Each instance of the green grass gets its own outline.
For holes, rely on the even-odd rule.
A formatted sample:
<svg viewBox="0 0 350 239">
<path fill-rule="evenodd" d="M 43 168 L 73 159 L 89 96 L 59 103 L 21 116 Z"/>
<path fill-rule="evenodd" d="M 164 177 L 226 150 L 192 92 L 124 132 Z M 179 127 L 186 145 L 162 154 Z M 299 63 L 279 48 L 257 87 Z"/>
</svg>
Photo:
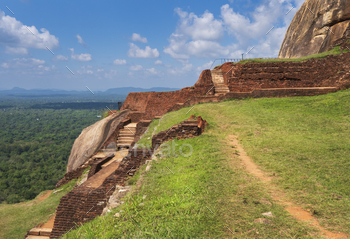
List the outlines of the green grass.
<svg viewBox="0 0 350 239">
<path fill-rule="evenodd" d="M 229 100 L 222 102 L 196 105 L 187 116 L 188 107 L 165 115 L 161 121 L 150 125 L 150 130 L 157 132 L 164 130 L 188 118 L 190 114 L 200 115 L 210 123 L 204 134 L 195 138 L 169 142 L 176 145 L 176 156 L 171 155 L 154 161 L 151 170 L 146 173 L 141 190 L 127 196 L 123 205 L 104 217 L 100 217 L 67 234 L 64 238 L 227 238 L 316 238 L 315 232 L 304 224 L 295 220 L 279 205 L 273 202 L 264 183 L 247 173 L 227 141 L 229 135 L 238 135 L 240 142 L 256 164 L 269 175 L 274 175 L 273 182 L 278 189 L 283 190 L 294 203 L 310 211 L 328 230 L 350 233 L 350 185 L 349 181 L 350 161 L 350 91 L 346 90 L 325 95 L 310 97 L 269 98 L 238 100 Z M 272 224 L 254 224 L 254 219 L 263 217 L 261 213 L 270 211 L 273 213 Z M 179 147 L 188 143 L 193 149 L 193 154 L 189 157 L 179 156 Z M 260 202 L 264 200 L 271 201 L 271 206 Z M 115 212 L 120 212 L 120 217 L 114 217 Z M 135 184 L 136 179 L 129 184 Z M 234 236 L 227 228 L 234 232 Z"/>
<path fill-rule="evenodd" d="M 269 173 L 277 172 L 277 183 L 300 205 L 312 204 L 311 208 L 324 226 L 339 230 L 332 222 L 336 222 L 343 231 L 349 232 L 348 226 L 349 208 L 346 204 L 349 197 L 339 190 L 348 191 L 346 171 L 350 170 L 339 155 L 347 155 L 343 152 L 334 158 L 334 152 L 326 154 L 329 148 L 338 145 L 343 150 L 347 150 L 349 122 L 350 98 L 349 90 L 323 96 L 266 99 L 230 100 L 225 102 L 196 105 L 190 113 L 186 114 L 190 108 L 185 108 L 165 115 L 160 122 L 155 122 L 150 125 L 149 132 L 157 132 L 170 128 L 172 125 L 188 118 L 190 114 L 200 115 L 210 123 L 204 134 L 197 138 L 175 141 L 177 157 L 170 156 L 158 160 L 144 178 L 142 190 L 127 197 L 123 206 L 104 217 L 99 217 L 67 235 L 66 238 L 112 238 L 219 238 L 232 236 L 226 226 L 235 232 L 235 237 L 242 238 L 257 237 L 261 238 L 314 237 L 312 230 L 290 217 L 282 207 L 276 204 L 268 205 L 259 203 L 263 198 L 272 201 L 263 184 L 258 180 L 247 174 L 240 164 L 238 158 L 229 157 L 229 147 L 226 143 L 228 134 L 237 134 L 250 156 Z M 328 194 L 315 185 L 323 178 L 331 175 L 336 178 L 337 183 L 330 185 L 332 193 Z M 261 213 L 270 211 L 275 215 L 270 226 L 251 223 L 255 219 L 261 217 Z M 184 144 L 193 146 L 193 154 L 189 157 L 179 156 L 179 147 Z M 344 167 L 341 173 L 339 167 L 333 168 L 323 162 L 338 161 Z M 319 156 L 312 169 L 307 159 L 307 155 Z M 329 197 L 335 193 L 344 197 L 340 200 Z M 329 215 L 321 209 L 323 203 L 328 206 Z M 312 200 L 305 200 L 305 194 L 311 195 Z M 343 138 L 335 138 L 333 133 L 340 134 Z M 122 215 L 118 218 L 113 216 L 117 211 Z"/>
<path fill-rule="evenodd" d="M 330 55 L 341 55 L 339 54 L 344 53 L 349 52 L 349 50 L 345 50 L 341 51 L 340 48 L 340 46 L 338 46 L 333 49 L 329 51 L 316 54 L 309 55 L 304 57 L 296 58 L 284 58 L 264 59 L 258 58 L 242 60 L 238 62 L 236 62 L 241 64 L 248 63 L 258 63 L 277 62 L 302 62 L 311 59 L 319 59 L 324 58 Z M 232 63 L 235 64 L 237 64 L 236 63 Z"/>
<path fill-rule="evenodd" d="M 55 213 L 57 207 L 62 196 L 63 196 L 72 190 L 77 180 L 72 180 L 71 182 L 59 188 L 57 192 L 51 195 L 43 201 L 39 201 L 36 199 L 29 201 L 16 204 L 0 204 L 0 238 L 13 239 L 23 238 L 27 232 L 29 230 L 40 223 L 45 223 L 49 218 L 51 214 Z M 43 192 L 36 197 L 38 198 L 46 192 Z"/>
<path fill-rule="evenodd" d="M 159 123 L 159 119 L 154 119 L 149 126 L 147 132 L 145 132 L 137 143 L 137 144 L 141 146 L 144 145 L 151 145 L 152 134 L 154 133 L 154 128 L 158 127 Z"/>
</svg>

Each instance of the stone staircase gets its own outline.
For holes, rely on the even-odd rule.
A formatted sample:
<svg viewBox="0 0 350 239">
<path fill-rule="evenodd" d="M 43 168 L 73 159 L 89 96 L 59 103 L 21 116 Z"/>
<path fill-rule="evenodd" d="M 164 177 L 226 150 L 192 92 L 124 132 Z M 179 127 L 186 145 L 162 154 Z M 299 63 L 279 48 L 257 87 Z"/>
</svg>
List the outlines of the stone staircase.
<svg viewBox="0 0 350 239">
<path fill-rule="evenodd" d="M 215 85 L 215 95 L 223 94 L 228 93 L 230 92 L 228 87 L 226 85 L 222 84 L 217 84 L 219 85 Z"/>
<path fill-rule="evenodd" d="M 134 140 L 136 131 L 136 127 L 137 123 L 131 123 L 125 126 L 124 127 L 124 128 L 120 130 L 118 139 L 117 140 L 117 148 L 130 148 Z"/>
<path fill-rule="evenodd" d="M 230 92 L 228 87 L 224 84 L 224 79 L 223 74 L 221 70 L 213 69 L 215 70 L 211 70 L 212 78 L 213 84 L 214 82 L 215 91 L 215 95 L 223 94 L 228 93 Z"/>
<path fill-rule="evenodd" d="M 26 239 L 50 239 L 50 235 L 52 230 L 52 228 L 34 228 L 30 230 Z"/>
</svg>

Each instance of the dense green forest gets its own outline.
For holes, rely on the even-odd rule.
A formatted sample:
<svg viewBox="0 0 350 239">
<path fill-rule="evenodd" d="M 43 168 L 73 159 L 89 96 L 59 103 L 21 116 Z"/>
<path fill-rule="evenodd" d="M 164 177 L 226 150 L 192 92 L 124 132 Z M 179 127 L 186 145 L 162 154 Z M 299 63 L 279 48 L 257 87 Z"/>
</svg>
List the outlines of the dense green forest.
<svg viewBox="0 0 350 239">
<path fill-rule="evenodd" d="M 31 100 L 2 100 L 0 103 L 0 202 L 15 203 L 26 200 L 32 199 L 43 190 L 53 189 L 55 185 L 63 176 L 66 171 L 66 166 L 74 140 L 76 139 L 84 128 L 100 120 L 99 116 L 106 110 L 106 106 L 112 109 L 117 109 L 117 103 L 101 102 L 48 103 L 47 101 Z"/>
</svg>

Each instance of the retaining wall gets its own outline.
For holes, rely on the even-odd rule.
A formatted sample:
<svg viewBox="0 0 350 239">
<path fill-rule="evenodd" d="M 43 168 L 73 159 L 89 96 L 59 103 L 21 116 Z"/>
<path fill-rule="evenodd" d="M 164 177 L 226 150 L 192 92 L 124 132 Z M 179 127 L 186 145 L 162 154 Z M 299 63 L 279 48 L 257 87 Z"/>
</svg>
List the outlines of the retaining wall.
<svg viewBox="0 0 350 239">
<path fill-rule="evenodd" d="M 349 63 L 350 53 L 345 53 L 337 56 L 331 56 L 321 59 L 312 59 L 302 62 L 281 62 L 259 63 L 231 64 L 233 63 L 226 63 L 219 67 L 222 71 L 224 76 L 225 82 L 228 86 L 231 92 L 250 92 L 256 89 L 279 88 L 294 88 L 317 87 L 341 87 L 345 82 L 340 79 L 350 70 Z"/>
</svg>

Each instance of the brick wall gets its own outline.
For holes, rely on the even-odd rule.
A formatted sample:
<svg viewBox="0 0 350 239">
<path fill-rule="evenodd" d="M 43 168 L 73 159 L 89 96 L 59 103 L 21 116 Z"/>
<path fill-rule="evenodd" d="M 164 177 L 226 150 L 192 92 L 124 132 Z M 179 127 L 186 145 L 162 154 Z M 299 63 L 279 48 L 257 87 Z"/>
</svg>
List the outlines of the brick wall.
<svg viewBox="0 0 350 239">
<path fill-rule="evenodd" d="M 128 156 L 124 157 L 122 161 L 119 163 L 119 167 L 115 171 L 105 178 L 101 186 L 97 188 L 91 188 L 87 187 L 83 184 L 73 190 L 61 198 L 60 203 L 56 211 L 56 215 L 53 229 L 50 238 L 58 238 L 64 234 L 77 224 L 80 225 L 93 219 L 101 214 L 109 199 L 109 198 L 113 193 L 115 189 L 115 185 L 119 185 L 124 186 L 125 181 L 129 178 L 134 175 L 135 171 L 151 156 L 151 152 L 139 150 L 130 150 Z"/>
<path fill-rule="evenodd" d="M 142 120 L 137 123 L 135 135 L 133 144 L 131 146 L 133 147 L 136 142 L 137 142 L 147 129 L 149 125 L 151 122 L 151 120 Z"/>
<path fill-rule="evenodd" d="M 124 186 L 125 181 L 129 178 L 134 175 L 134 174 L 140 166 L 140 165 L 144 164 L 146 160 L 150 159 L 151 155 L 151 152 L 147 150 L 137 149 L 130 149 L 129 152 L 128 156 L 124 157 L 122 161 L 121 161 L 117 170 L 105 179 L 102 186 L 107 187 L 109 187 L 117 184 L 123 186 Z"/>
<path fill-rule="evenodd" d="M 211 86 L 214 85 L 212 79 L 211 71 L 208 68 L 207 70 L 203 70 L 200 76 L 199 77 L 198 81 L 196 82 L 194 86 L 197 87 L 201 87 L 211 85 Z"/>
<path fill-rule="evenodd" d="M 88 178 L 92 177 L 95 174 L 99 171 L 101 170 L 103 164 L 104 164 L 111 160 L 114 156 L 112 155 L 113 156 L 108 156 L 99 160 L 96 161 L 92 164 L 88 174 Z"/>
<path fill-rule="evenodd" d="M 100 187 L 96 189 L 84 187 L 80 186 L 80 187 L 74 189 L 70 192 L 61 198 L 60 203 L 56 211 L 56 215 L 54 224 L 53 229 L 51 233 L 50 238 L 58 238 L 70 230 L 75 228 L 76 224 L 80 225 L 84 223 L 93 219 L 102 213 L 103 209 L 106 205 L 109 197 L 114 192 L 114 188 Z"/>
<path fill-rule="evenodd" d="M 345 53 L 337 56 L 331 56 L 321 59 L 311 59 L 304 62 L 286 62 L 264 63 L 252 63 L 238 64 L 226 63 L 217 68 L 222 69 L 225 84 L 227 84 L 230 90 L 229 98 L 264 97 L 305 96 L 334 92 L 334 89 L 306 89 L 312 87 L 336 87 L 340 89 L 350 88 L 350 78 L 348 74 L 350 67 L 350 53 Z M 168 112 L 180 109 L 183 107 L 203 102 L 216 102 L 222 100 L 223 96 L 212 96 L 213 91 L 208 92 L 213 85 L 211 77 L 210 70 L 204 70 L 193 87 L 187 87 L 180 91 L 166 92 L 146 92 L 130 93 L 123 105 L 123 109 L 130 109 L 135 111 L 135 122 L 144 119 L 152 119 L 156 116 L 160 116 Z M 269 91 L 259 91 L 263 89 L 272 89 Z M 290 88 L 301 88 L 297 90 L 288 89 Z M 277 90 L 282 88 L 286 90 Z"/>
<path fill-rule="evenodd" d="M 129 109 L 132 111 L 136 111 L 145 112 L 145 110 L 148 98 L 149 92 L 132 92 L 128 94 L 120 110 Z"/>
<path fill-rule="evenodd" d="M 346 82 L 338 81 L 350 69 L 349 65 L 350 61 L 349 59 L 350 53 L 345 53 L 338 56 L 331 56 L 321 59 L 311 59 L 304 62 L 291 62 L 257 63 L 234 64 L 230 63 L 226 63 L 219 67 L 223 73 L 225 82 L 228 85 L 231 92 L 250 92 L 256 89 L 279 88 L 293 88 L 316 87 L 339 87 Z"/>
<path fill-rule="evenodd" d="M 190 120 L 184 121 L 177 125 L 175 125 L 171 128 L 167 130 L 159 132 L 158 134 L 153 136 L 152 139 L 152 147 L 153 151 L 155 149 L 164 142 L 175 139 L 185 139 L 194 137 L 198 136 L 203 132 L 205 127 L 208 123 L 199 116 L 196 120 Z M 190 117 L 193 118 L 193 116 Z"/>
<path fill-rule="evenodd" d="M 210 88 L 210 86 L 206 86 L 202 87 L 198 87 L 194 89 L 190 89 L 178 91 L 160 92 L 147 92 L 131 93 L 132 97 L 128 96 L 126 100 L 123 105 L 124 109 L 144 109 L 144 111 L 139 110 L 136 112 L 134 111 L 130 113 L 133 122 L 137 122 L 143 119 L 146 120 L 151 120 L 156 116 L 164 114 L 177 103 L 182 103 L 195 96 L 204 95 Z M 143 101 L 138 99 L 144 97 Z M 139 104 L 145 104 L 141 106 Z"/>
<path fill-rule="evenodd" d="M 72 180 L 75 179 L 79 178 L 87 167 L 89 166 L 87 165 L 86 165 L 78 168 L 65 174 L 63 178 L 55 185 L 55 189 L 56 189 L 66 184 Z"/>
</svg>

